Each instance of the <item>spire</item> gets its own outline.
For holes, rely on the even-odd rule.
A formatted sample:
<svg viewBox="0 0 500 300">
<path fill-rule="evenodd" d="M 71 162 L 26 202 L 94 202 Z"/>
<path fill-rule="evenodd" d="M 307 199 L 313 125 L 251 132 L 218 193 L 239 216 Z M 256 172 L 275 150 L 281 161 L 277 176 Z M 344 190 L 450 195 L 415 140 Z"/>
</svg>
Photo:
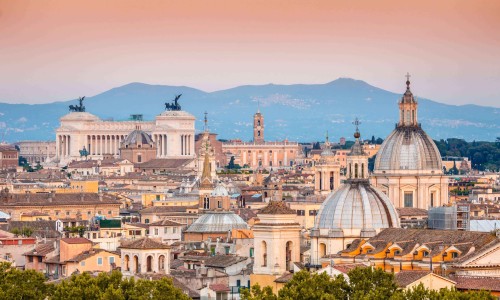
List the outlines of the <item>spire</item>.
<svg viewBox="0 0 500 300">
<path fill-rule="evenodd" d="M 326 147 L 330 146 L 329 138 L 328 133 L 328 129 L 326 132 L 325 142 L 325 146 L 328 146 Z"/>
<path fill-rule="evenodd" d="M 355 125 L 355 132 L 354 134 L 355 142 L 351 149 L 350 153 L 347 155 L 354 156 L 363 155 L 365 154 L 361 144 L 359 140 L 360 137 L 359 126 L 361 123 L 357 117 L 356 117 L 353 123 L 351 124 Z"/>
<path fill-rule="evenodd" d="M 406 79 L 406 90 L 401 99 L 399 103 L 400 117 L 399 124 L 398 122 L 398 127 L 405 126 L 410 126 L 412 127 L 419 126 L 418 122 L 417 115 L 418 104 L 416 99 L 413 95 L 410 89 L 410 79 L 411 75 L 408 73 L 405 75 Z"/>
<path fill-rule="evenodd" d="M 204 161 L 202 174 L 200 182 L 200 187 L 205 189 L 209 189 L 213 187 L 212 185 L 210 160 L 209 155 L 209 142 L 210 141 L 206 140 L 205 147 Z"/>
<path fill-rule="evenodd" d="M 207 111 L 205 111 L 204 116 L 204 131 L 207 132 L 208 132 L 208 124 L 207 113 L 208 115 Z"/>
<path fill-rule="evenodd" d="M 407 79 L 406 83 L 407 87 L 407 91 L 410 91 L 410 80 L 409 80 L 411 76 L 408 71 L 407 74 L 405 76 Z"/>
</svg>

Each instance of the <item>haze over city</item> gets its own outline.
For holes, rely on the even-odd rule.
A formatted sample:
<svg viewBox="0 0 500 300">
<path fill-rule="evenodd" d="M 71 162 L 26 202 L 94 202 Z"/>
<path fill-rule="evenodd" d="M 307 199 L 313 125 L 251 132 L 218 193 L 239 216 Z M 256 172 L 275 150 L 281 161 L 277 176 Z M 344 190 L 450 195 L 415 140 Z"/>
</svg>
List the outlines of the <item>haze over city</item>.
<svg viewBox="0 0 500 300">
<path fill-rule="evenodd" d="M 171 85 L 183 85 L 211 91 L 249 84 L 325 83 L 340 77 L 350 77 L 399 94 L 404 73 L 410 71 L 419 96 L 450 104 L 474 104 L 499 107 L 500 89 L 494 88 L 500 80 L 500 56 L 498 52 L 500 44 L 500 1 L 314 1 L 305 3 L 300 1 L 19 1 L 0 0 L 0 102 L 33 104 L 74 99 L 82 95 L 92 96 L 112 88 L 132 82 Z"/>
</svg>

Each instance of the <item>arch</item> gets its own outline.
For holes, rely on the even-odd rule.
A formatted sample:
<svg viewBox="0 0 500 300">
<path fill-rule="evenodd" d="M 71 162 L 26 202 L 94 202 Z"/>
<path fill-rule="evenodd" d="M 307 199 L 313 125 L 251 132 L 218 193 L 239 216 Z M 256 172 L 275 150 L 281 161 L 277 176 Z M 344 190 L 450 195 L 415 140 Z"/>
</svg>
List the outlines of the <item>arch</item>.
<svg viewBox="0 0 500 300">
<path fill-rule="evenodd" d="M 158 265 L 159 271 L 164 271 L 165 269 L 165 257 L 164 255 L 160 255 L 158 259 Z"/>
<path fill-rule="evenodd" d="M 348 174 L 349 172 L 349 178 L 352 178 L 352 163 L 349 163 L 349 169 Z"/>
<path fill-rule="evenodd" d="M 288 241 L 286 242 L 285 251 L 285 260 L 286 264 L 285 265 L 287 270 L 290 270 L 292 266 L 293 260 L 293 243 L 292 241 Z"/>
<path fill-rule="evenodd" d="M 125 255 L 124 259 L 125 267 L 125 271 L 130 271 L 130 258 L 128 254 L 126 255 Z"/>
<path fill-rule="evenodd" d="M 261 244 L 262 260 L 262 265 L 263 267 L 267 267 L 267 243 L 264 241 L 263 240 Z"/>
<path fill-rule="evenodd" d="M 153 257 L 150 255 L 148 256 L 146 261 L 147 265 L 146 271 L 148 272 L 152 272 L 153 270 Z"/>
<path fill-rule="evenodd" d="M 365 178 L 365 176 L 364 172 L 365 166 L 363 162 L 361 165 L 361 178 Z"/>
<path fill-rule="evenodd" d="M 140 270 L 139 259 L 137 255 L 135 255 L 134 258 L 134 269 L 135 267 L 134 273 L 138 274 L 139 272 L 140 274 Z"/>
<path fill-rule="evenodd" d="M 354 167 L 355 173 L 355 177 L 357 180 L 358 176 L 358 163 L 355 163 Z"/>
<path fill-rule="evenodd" d="M 319 246 L 319 258 L 326 256 L 326 244 L 324 243 L 320 243 Z"/>
</svg>

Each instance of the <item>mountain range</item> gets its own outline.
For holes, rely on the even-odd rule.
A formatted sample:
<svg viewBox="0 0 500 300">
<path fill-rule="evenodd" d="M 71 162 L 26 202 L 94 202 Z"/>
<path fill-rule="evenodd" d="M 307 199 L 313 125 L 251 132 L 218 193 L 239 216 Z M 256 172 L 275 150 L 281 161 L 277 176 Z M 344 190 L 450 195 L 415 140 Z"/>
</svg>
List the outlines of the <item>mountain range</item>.
<svg viewBox="0 0 500 300">
<path fill-rule="evenodd" d="M 175 94 L 183 94 L 179 101 L 183 110 L 190 112 L 197 118 L 195 130 L 202 131 L 204 112 L 207 112 L 210 131 L 218 134 L 220 139 L 234 139 L 251 140 L 253 115 L 259 109 L 264 115 L 266 140 L 290 140 L 304 142 L 322 141 L 328 129 L 330 141 L 337 141 L 341 136 L 351 140 L 354 129 L 352 122 L 357 116 L 361 122 L 360 130 L 363 138 L 380 137 L 384 138 L 393 130 L 398 118 L 398 101 L 402 95 L 372 86 L 363 81 L 346 78 L 340 78 L 326 84 L 260 85 L 247 85 L 214 92 L 205 92 L 191 87 L 181 86 L 152 85 L 141 83 L 132 83 L 118 87 L 85 99 L 86 111 L 96 115 L 103 119 L 127 120 L 131 114 L 143 114 L 145 120 L 151 120 L 163 111 L 165 102 L 171 102 Z M 500 134 L 500 108 L 471 105 L 449 105 L 426 99 L 420 98 L 418 116 L 424 130 L 434 139 L 461 138 L 471 141 L 476 140 L 494 141 Z M 68 113 L 68 105 L 77 103 L 76 99 L 68 101 L 29 105 L 0 103 L 0 136 L 3 141 L 12 142 L 23 140 L 55 140 L 55 129 L 59 126 L 59 118 Z M 406 87 L 402 85 L 402 94 Z"/>
</svg>

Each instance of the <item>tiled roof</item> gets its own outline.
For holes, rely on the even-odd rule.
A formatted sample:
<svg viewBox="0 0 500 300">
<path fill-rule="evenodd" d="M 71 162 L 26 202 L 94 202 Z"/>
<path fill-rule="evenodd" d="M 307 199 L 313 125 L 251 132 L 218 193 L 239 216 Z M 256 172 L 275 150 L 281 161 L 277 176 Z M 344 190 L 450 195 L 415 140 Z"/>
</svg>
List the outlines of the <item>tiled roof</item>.
<svg viewBox="0 0 500 300">
<path fill-rule="evenodd" d="M 450 276 L 450 279 L 456 282 L 456 288 L 460 290 L 479 290 L 496 291 L 500 291 L 500 277 L 482 277 L 460 276 Z"/>
<path fill-rule="evenodd" d="M 405 287 L 414 282 L 422 278 L 431 273 L 430 271 L 426 270 L 409 270 L 407 271 L 402 271 L 396 274 L 395 275 L 395 280 L 399 287 Z"/>
<path fill-rule="evenodd" d="M 186 212 L 188 208 L 189 209 L 193 209 L 198 207 L 196 206 L 153 206 L 140 210 L 141 215 L 142 214 L 149 213 L 161 213 L 180 212 Z"/>
<path fill-rule="evenodd" d="M 163 219 L 163 220 L 155 222 L 148 224 L 151 226 L 183 226 L 182 224 L 172 221 L 165 219 Z"/>
<path fill-rule="evenodd" d="M 296 214 L 296 211 L 288 207 L 284 201 L 270 201 L 268 205 L 262 209 L 260 210 L 259 214 L 269 214 L 273 215 L 282 214 Z"/>
<path fill-rule="evenodd" d="M 93 242 L 85 238 L 63 238 L 59 241 L 69 244 L 78 244 L 91 243 Z"/>
<path fill-rule="evenodd" d="M 363 267 L 361 268 L 367 267 L 367 266 L 361 263 L 354 263 L 352 264 L 337 264 L 333 266 L 333 268 L 345 274 L 346 274 L 350 271 L 358 267 Z"/>
<path fill-rule="evenodd" d="M 146 237 L 144 238 L 138 239 L 124 244 L 120 246 L 120 248 L 125 249 L 170 249 L 170 246 L 162 243 L 150 238 Z"/>
<path fill-rule="evenodd" d="M 284 274 L 276 279 L 275 282 L 280 283 L 286 283 L 290 281 L 293 277 L 294 274 L 288 272 Z"/>
<path fill-rule="evenodd" d="M 212 256 L 205 260 L 204 264 L 208 267 L 225 268 L 240 262 L 247 260 L 247 257 L 236 256 L 228 255 L 215 255 L 217 256 Z"/>
<path fill-rule="evenodd" d="M 184 166 L 192 161 L 194 159 L 154 159 L 143 163 L 137 164 L 134 166 L 140 169 L 171 169 L 176 170 Z"/>
<path fill-rule="evenodd" d="M 103 204 L 120 204 L 117 197 L 109 194 L 105 194 L 101 195 L 102 199 L 100 199 L 100 195 L 96 193 L 76 193 L 72 194 L 54 193 L 42 193 L 20 194 L 1 194 L 0 207 L 21 206 L 39 206 L 74 205 Z"/>
<path fill-rule="evenodd" d="M 397 211 L 399 216 L 401 217 L 412 216 L 426 216 L 428 215 L 428 211 L 424 209 L 408 207 L 399 207 L 401 208 L 396 208 Z"/>
<path fill-rule="evenodd" d="M 42 244 L 35 247 L 35 249 L 34 249 L 23 254 L 23 255 L 28 256 L 45 256 L 55 250 L 53 243 L 49 243 L 47 244 Z"/>
<path fill-rule="evenodd" d="M 225 284 L 210 284 L 209 287 L 212 290 L 216 292 L 223 292 L 230 291 L 229 287 Z"/>
</svg>

